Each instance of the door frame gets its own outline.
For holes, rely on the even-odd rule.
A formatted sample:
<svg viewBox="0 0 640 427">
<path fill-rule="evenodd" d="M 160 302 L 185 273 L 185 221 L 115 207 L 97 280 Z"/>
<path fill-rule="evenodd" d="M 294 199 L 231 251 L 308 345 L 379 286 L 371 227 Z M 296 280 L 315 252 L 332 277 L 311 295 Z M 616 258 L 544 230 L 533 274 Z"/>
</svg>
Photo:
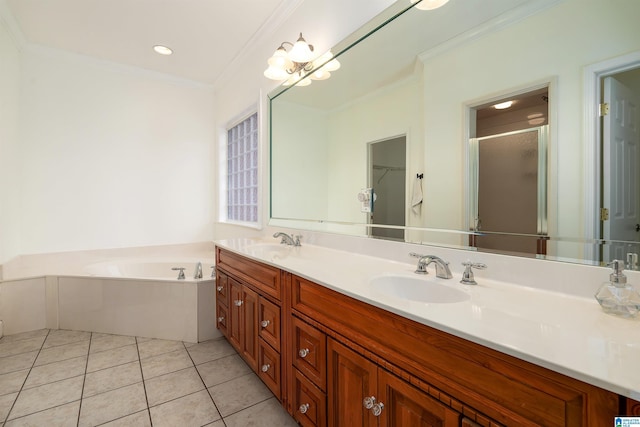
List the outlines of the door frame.
<svg viewBox="0 0 640 427">
<path fill-rule="evenodd" d="M 584 242 L 584 258 L 588 260 L 600 261 L 599 241 L 602 237 L 600 231 L 599 210 L 602 204 L 600 186 L 602 179 L 600 166 L 602 159 L 600 147 L 602 127 L 602 123 L 599 113 L 599 106 L 602 96 L 602 78 L 640 67 L 640 51 L 632 53 L 596 63 L 585 67 L 584 74 L 584 109 L 583 132 L 585 145 L 584 160 Z"/>
</svg>

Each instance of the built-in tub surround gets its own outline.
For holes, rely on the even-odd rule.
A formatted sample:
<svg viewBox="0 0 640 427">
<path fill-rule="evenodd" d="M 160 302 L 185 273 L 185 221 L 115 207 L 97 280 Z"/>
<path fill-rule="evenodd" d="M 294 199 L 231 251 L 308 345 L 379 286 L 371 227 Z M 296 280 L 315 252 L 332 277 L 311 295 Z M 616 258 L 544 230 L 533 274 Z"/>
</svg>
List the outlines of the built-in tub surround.
<svg viewBox="0 0 640 427">
<path fill-rule="evenodd" d="M 5 335 L 45 328 L 78 330 L 194 342 L 211 339 L 221 335 L 215 328 L 215 279 L 206 274 L 199 280 L 191 278 L 198 261 L 207 269 L 213 264 L 213 244 L 188 246 L 141 248 L 44 255 L 21 257 L 7 269 L 12 277 L 8 280 L 0 281 L 0 317 L 4 322 Z M 171 267 L 186 267 L 187 279 L 177 280 L 177 271 L 172 271 Z"/>
<path fill-rule="evenodd" d="M 432 247 L 385 242 L 381 246 L 371 240 L 306 233 L 301 247 L 279 245 L 272 238 L 218 240 L 217 245 L 301 276 L 346 295 L 454 335 L 633 399 L 640 400 L 640 370 L 636 367 L 640 356 L 640 320 L 621 319 L 604 313 L 593 296 L 601 282 L 609 276 L 607 269 Z M 388 275 L 420 277 L 414 273 L 416 266 L 408 253 L 417 252 L 439 256 L 450 263 L 453 279 L 438 279 L 431 270 L 427 280 L 464 292 L 469 297 L 458 302 L 430 304 L 399 298 L 378 291 L 370 285 L 373 278 Z M 468 259 L 486 264 L 488 269 L 475 272 L 478 285 L 466 286 L 459 283 L 464 269 L 461 263 Z M 312 243 L 341 244 L 343 251 Z M 370 256 L 377 251 L 380 256 L 387 249 L 386 257 Z M 630 281 L 636 279 L 637 274 L 630 274 Z M 369 252 L 365 256 L 356 252 Z"/>
</svg>

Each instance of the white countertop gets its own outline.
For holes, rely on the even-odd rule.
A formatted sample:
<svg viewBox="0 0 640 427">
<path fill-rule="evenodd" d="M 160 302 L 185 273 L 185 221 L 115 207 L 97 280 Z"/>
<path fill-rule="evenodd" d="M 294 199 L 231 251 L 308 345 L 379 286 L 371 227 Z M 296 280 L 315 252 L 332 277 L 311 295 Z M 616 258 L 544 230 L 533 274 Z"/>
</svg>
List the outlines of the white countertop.
<svg viewBox="0 0 640 427">
<path fill-rule="evenodd" d="M 625 319 L 605 314 L 595 299 L 536 289 L 482 278 L 476 287 L 459 284 L 462 271 L 453 270 L 453 279 L 436 279 L 433 267 L 429 267 L 430 274 L 426 276 L 415 275 L 415 264 L 402 263 L 308 244 L 298 247 L 278 245 L 276 240 L 230 239 L 215 242 L 218 246 L 298 275 L 346 295 L 437 329 L 633 399 L 640 400 L 640 318 Z M 375 290 L 369 284 L 370 278 L 389 274 L 407 276 L 437 283 L 460 290 L 469 296 L 469 300 L 453 303 L 424 303 L 392 297 Z"/>
</svg>

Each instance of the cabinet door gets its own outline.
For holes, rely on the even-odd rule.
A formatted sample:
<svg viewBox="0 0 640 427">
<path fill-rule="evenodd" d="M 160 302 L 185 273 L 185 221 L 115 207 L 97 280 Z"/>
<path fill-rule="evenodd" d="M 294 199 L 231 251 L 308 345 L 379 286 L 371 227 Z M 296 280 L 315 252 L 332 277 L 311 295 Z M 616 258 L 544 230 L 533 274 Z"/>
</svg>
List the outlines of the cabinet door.
<svg viewBox="0 0 640 427">
<path fill-rule="evenodd" d="M 440 426 L 444 427 L 460 425 L 460 414 L 445 406 L 425 393 L 379 367 L 378 376 L 378 388 L 379 400 L 384 406 L 380 416 L 380 427 L 401 427 L 405 426 L 422 427 Z"/>
<path fill-rule="evenodd" d="M 293 366 L 297 368 L 318 386 L 322 390 L 326 390 L 326 338 L 325 334 L 294 316 L 292 319 L 293 331 L 293 346 L 291 346 Z"/>
<path fill-rule="evenodd" d="M 217 327 L 221 332 L 224 336 L 228 337 L 228 331 L 227 327 L 228 321 L 228 308 L 223 304 L 219 301 L 217 301 L 216 306 L 216 323 Z"/>
<path fill-rule="evenodd" d="M 259 300 L 259 336 L 271 345 L 275 350 L 280 351 L 280 337 L 281 333 L 280 320 L 280 308 L 276 305 L 270 302 L 264 298 L 260 297 Z"/>
<path fill-rule="evenodd" d="M 268 344 L 263 340 L 259 338 L 259 364 L 260 368 L 258 375 L 273 393 L 279 401 L 281 398 L 281 367 L 280 354 L 276 351 Z"/>
<path fill-rule="evenodd" d="M 259 351 L 258 340 L 258 297 L 257 293 L 243 285 L 242 290 L 242 302 L 241 309 L 243 316 L 242 329 L 240 334 L 242 343 L 242 352 L 248 365 L 257 373 L 258 367 L 258 355 Z"/>
<path fill-rule="evenodd" d="M 225 305 L 226 307 L 228 304 L 228 276 L 218 271 L 216 274 L 216 301 Z"/>
<path fill-rule="evenodd" d="M 229 309 L 227 327 L 228 334 L 227 336 L 229 341 L 236 350 L 241 353 L 242 349 L 241 330 L 242 332 L 242 285 L 234 279 L 228 277 Z"/>
<path fill-rule="evenodd" d="M 377 383 L 377 366 L 368 360 L 330 338 L 329 337 L 327 362 L 328 378 L 327 396 L 328 402 L 329 426 L 341 427 L 345 426 L 354 427 L 377 426 L 378 420 L 370 409 L 365 408 L 364 403 L 365 398 L 371 398 L 375 403 L 377 399 L 376 393 Z"/>
<path fill-rule="evenodd" d="M 295 420 L 303 427 L 326 427 L 326 398 L 325 394 L 300 372 L 294 368 L 293 406 L 294 410 L 293 415 Z"/>
</svg>

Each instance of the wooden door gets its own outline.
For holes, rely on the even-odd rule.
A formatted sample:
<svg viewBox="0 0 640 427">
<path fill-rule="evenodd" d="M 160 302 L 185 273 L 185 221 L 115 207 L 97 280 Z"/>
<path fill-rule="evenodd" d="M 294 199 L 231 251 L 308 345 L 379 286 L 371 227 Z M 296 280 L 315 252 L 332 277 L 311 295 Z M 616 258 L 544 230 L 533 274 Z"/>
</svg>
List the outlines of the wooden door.
<svg viewBox="0 0 640 427">
<path fill-rule="evenodd" d="M 602 222 L 603 237 L 609 244 L 604 247 L 604 261 L 609 262 L 614 259 L 625 260 L 630 244 L 621 242 L 640 242 L 640 218 L 639 181 L 640 131 L 639 127 L 640 117 L 640 95 L 614 78 L 608 76 L 604 81 L 604 100 L 610 107 L 608 114 L 603 116 L 603 207 L 609 209 L 609 219 Z M 638 248 L 637 244 L 631 247 L 633 252 L 637 252 Z"/>
<path fill-rule="evenodd" d="M 445 406 L 428 395 L 392 374 L 380 368 L 378 372 L 378 393 L 380 402 L 384 403 L 384 408 L 380 416 L 380 427 L 399 427 L 410 426 L 414 427 L 451 426 L 460 426 L 460 414 Z"/>
<path fill-rule="evenodd" d="M 244 285 L 242 288 L 242 303 L 241 307 L 242 317 L 242 330 L 240 335 L 242 342 L 242 352 L 248 365 L 256 372 L 258 369 L 258 357 L 259 353 L 258 338 L 259 325 L 258 314 L 258 294 Z"/>
<path fill-rule="evenodd" d="M 332 339 L 328 339 L 328 353 L 327 362 L 328 380 L 327 395 L 329 420 L 327 425 L 337 427 L 370 427 L 377 426 L 378 420 L 373 414 L 371 410 L 365 408 L 363 402 L 365 398 L 377 399 L 376 393 L 377 383 L 377 366 L 373 363 Z"/>
</svg>

